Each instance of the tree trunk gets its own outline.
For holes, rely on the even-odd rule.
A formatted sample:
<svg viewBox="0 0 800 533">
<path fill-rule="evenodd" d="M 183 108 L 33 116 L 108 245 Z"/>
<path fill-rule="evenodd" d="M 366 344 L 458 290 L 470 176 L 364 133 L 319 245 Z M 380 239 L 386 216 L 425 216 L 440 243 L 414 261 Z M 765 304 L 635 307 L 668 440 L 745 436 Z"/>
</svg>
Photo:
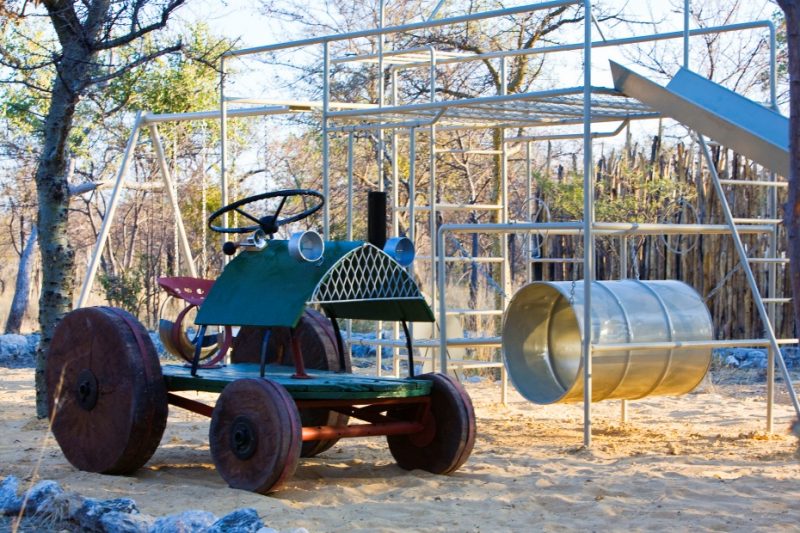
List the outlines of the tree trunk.
<svg viewBox="0 0 800 533">
<path fill-rule="evenodd" d="M 24 315 L 29 303 L 31 271 L 32 261 L 37 240 L 37 228 L 34 226 L 21 253 L 15 286 L 15 290 L 5 328 L 5 334 L 19 334 Z"/>
<path fill-rule="evenodd" d="M 64 26 L 70 24 L 67 11 L 58 6 L 52 9 L 48 4 L 51 19 L 61 41 L 63 56 L 57 64 L 57 74 L 53 83 L 50 105 L 44 124 L 44 141 L 35 176 L 38 200 L 38 229 L 42 266 L 42 288 L 39 303 L 39 323 L 41 331 L 41 338 L 37 351 L 35 376 L 37 417 L 43 418 L 48 415 L 45 376 L 46 357 L 55 327 L 64 315 L 71 310 L 74 287 L 74 252 L 68 240 L 69 218 L 69 182 L 68 143 L 76 106 L 86 88 L 85 81 L 90 78 L 91 69 L 96 63 L 96 55 L 87 48 L 86 37 L 94 38 L 64 31 Z"/>
<path fill-rule="evenodd" d="M 786 23 L 790 93 L 790 114 L 789 135 L 790 171 L 787 203 L 784 209 L 784 216 L 787 235 L 787 245 L 790 261 L 790 273 L 792 286 L 795 332 L 800 331 L 800 181 L 800 123 L 800 0 L 778 0 L 778 3 L 785 13 L 786 17 Z"/>
<path fill-rule="evenodd" d="M 42 267 L 42 288 L 39 305 L 39 322 L 41 330 L 41 339 L 37 350 L 36 371 L 36 395 L 37 417 L 47 417 L 47 405 L 45 375 L 46 356 L 55 327 L 62 317 L 71 310 L 74 285 L 74 252 L 68 241 L 69 205 L 69 190 L 67 178 L 67 142 L 78 98 L 76 93 L 67 89 L 60 77 L 56 79 L 50 110 L 46 119 L 44 148 L 36 172 L 38 199 L 38 225 Z"/>
</svg>

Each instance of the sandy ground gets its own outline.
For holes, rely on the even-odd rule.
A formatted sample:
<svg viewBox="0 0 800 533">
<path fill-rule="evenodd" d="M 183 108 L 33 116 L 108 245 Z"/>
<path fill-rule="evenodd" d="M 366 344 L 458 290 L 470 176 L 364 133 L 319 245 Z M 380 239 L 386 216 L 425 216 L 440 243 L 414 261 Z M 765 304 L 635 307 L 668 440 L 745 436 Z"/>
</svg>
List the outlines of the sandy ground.
<svg viewBox="0 0 800 533">
<path fill-rule="evenodd" d="M 303 526 L 312 532 L 425 530 L 430 531 L 675 530 L 800 530 L 800 457 L 797 452 L 797 439 L 787 433 L 793 410 L 783 396 L 776 408 L 776 435 L 763 434 L 765 405 L 760 385 L 719 388 L 706 385 L 698 392 L 679 398 L 653 398 L 630 404 L 630 424 L 619 424 L 619 401 L 595 404 L 595 441 L 591 450 L 582 449 L 581 405 L 534 406 L 512 392 L 508 406 L 497 405 L 499 385 L 489 382 L 467 385 L 478 415 L 478 437 L 473 455 L 465 466 L 452 476 L 436 476 L 420 471 L 406 472 L 395 466 L 383 438 L 349 439 L 316 458 L 303 461 L 293 479 L 279 495 L 267 497 L 228 488 L 212 467 L 207 441 L 208 420 L 172 407 L 166 433 L 153 459 L 133 477 L 112 477 L 76 471 L 64 458 L 44 422 L 34 418 L 33 372 L 29 369 L 0 369 L 0 477 L 13 474 L 28 482 L 52 478 L 67 488 L 95 498 L 133 497 L 142 512 L 158 516 L 190 509 L 206 509 L 220 516 L 242 506 L 256 508 L 266 524 L 282 531 Z"/>
</svg>

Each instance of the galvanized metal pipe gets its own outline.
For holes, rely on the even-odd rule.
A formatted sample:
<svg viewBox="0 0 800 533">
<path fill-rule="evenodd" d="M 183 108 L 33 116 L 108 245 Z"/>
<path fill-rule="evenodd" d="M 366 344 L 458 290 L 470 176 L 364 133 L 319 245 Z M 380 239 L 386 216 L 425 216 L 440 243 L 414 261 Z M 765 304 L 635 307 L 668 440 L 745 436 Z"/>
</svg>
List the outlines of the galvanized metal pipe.
<svg viewBox="0 0 800 533">
<path fill-rule="evenodd" d="M 582 0 L 552 0 L 552 1 L 536 3 L 451 17 L 376 29 L 361 30 L 347 33 L 314 37 L 298 40 L 229 51 L 223 54 L 223 57 L 235 57 L 275 51 L 331 42 L 376 36 L 382 34 L 402 33 L 422 29 L 463 23 L 486 19 L 527 13 L 542 10 L 550 10 L 565 6 L 577 4 Z"/>
<path fill-rule="evenodd" d="M 591 54 L 592 48 L 591 17 L 592 11 L 591 0 L 584 0 L 584 56 L 583 60 L 584 74 L 584 139 L 583 143 L 584 185 L 584 229 L 584 324 L 591 324 L 591 307 L 592 287 L 594 279 L 594 264 L 595 244 L 593 232 L 594 214 L 594 183 L 592 153 L 591 120 Z M 591 411 L 592 389 L 592 356 L 591 335 L 585 332 L 582 349 L 584 376 L 584 430 L 583 443 L 586 448 L 590 447 L 592 442 L 592 426 Z"/>
<path fill-rule="evenodd" d="M 223 207 L 230 203 L 229 192 L 229 186 L 227 172 L 227 105 L 225 97 L 226 64 L 224 55 L 220 60 L 220 112 L 219 116 L 220 122 L 220 173 L 221 203 Z M 226 211 L 222 216 L 222 228 L 229 228 L 229 213 Z M 223 233 L 219 237 L 223 244 L 227 240 L 227 235 Z M 226 255 L 223 260 L 226 264 L 230 258 Z"/>
<path fill-rule="evenodd" d="M 107 208 L 86 273 L 80 295 L 74 307 L 79 308 L 85 306 L 91 291 L 99 264 L 118 205 L 126 174 L 133 156 L 141 125 L 143 112 L 139 111 L 136 115 L 133 127 L 124 152 L 122 162 L 113 187 Z"/>
<path fill-rule="evenodd" d="M 383 108 L 385 101 L 384 64 L 384 54 L 385 34 L 381 33 L 378 36 L 378 51 L 379 55 L 378 66 L 378 107 Z M 384 141 L 384 132 L 382 128 L 378 130 L 378 169 L 378 190 L 384 192 L 384 178 L 383 165 L 385 152 Z M 385 23 L 385 0 L 380 0 L 379 7 L 379 29 L 383 30 Z"/>
<path fill-rule="evenodd" d="M 429 236 L 435 235 L 436 229 L 437 208 L 436 157 L 436 122 L 430 125 L 429 140 L 430 151 L 429 162 Z M 437 248 L 435 239 L 430 238 L 430 288 L 431 308 L 436 309 L 437 294 L 435 261 L 438 254 L 444 254 L 444 249 Z M 430 77 L 429 93 L 430 103 L 435 102 L 436 68 L 437 54 L 434 46 L 429 46 L 430 60 L 429 78 Z M 436 371 L 435 362 L 432 361 L 432 370 Z M 431 335 L 435 337 L 435 327 Z"/>
<path fill-rule="evenodd" d="M 354 135 L 351 131 L 348 135 L 347 168 L 347 189 L 348 193 L 347 204 L 347 240 L 352 242 L 353 238 L 353 175 L 354 153 Z"/>
<path fill-rule="evenodd" d="M 415 236 L 415 183 L 416 161 L 416 128 L 411 128 L 409 135 L 409 166 L 408 189 L 408 237 L 416 247 Z M 413 266 L 408 267 L 413 269 Z"/>
<path fill-rule="evenodd" d="M 398 146 L 398 129 L 392 129 L 392 139 L 391 143 L 392 161 L 392 207 L 391 211 L 392 229 L 392 236 L 398 236 L 399 228 L 397 211 L 399 200 L 399 172 L 398 157 L 399 153 Z M 397 105 L 398 96 L 397 85 L 397 70 L 391 69 L 392 97 L 392 105 Z"/>
<path fill-rule="evenodd" d="M 526 188 L 527 210 L 527 222 L 532 222 L 533 211 L 532 210 L 532 171 L 531 148 L 531 142 L 526 142 L 526 156 L 525 160 L 526 164 Z M 526 240 L 526 255 L 527 259 L 525 263 L 526 267 L 526 282 L 532 281 L 533 237 L 531 233 Z"/>
<path fill-rule="evenodd" d="M 596 222 L 592 227 L 594 233 L 601 236 L 644 235 L 657 235 L 662 234 L 669 235 L 688 234 L 717 235 L 732 234 L 732 229 L 726 225 L 704 224 L 688 224 L 622 223 Z M 497 233 L 532 232 L 547 233 L 553 235 L 577 235 L 581 233 L 584 227 L 581 222 L 549 222 L 545 223 L 471 224 L 444 224 L 439 228 L 438 232 L 469 233 Z M 765 234 L 771 232 L 773 227 L 764 225 L 752 225 L 739 228 L 739 234 Z"/>
<path fill-rule="evenodd" d="M 323 92 L 322 96 L 323 100 L 322 119 L 322 135 L 323 195 L 325 200 L 323 208 L 323 237 L 326 241 L 331 239 L 330 230 L 330 155 L 328 123 L 330 111 L 329 107 L 330 99 L 330 67 L 329 46 L 328 42 L 324 42 L 323 47 Z"/>
<path fill-rule="evenodd" d="M 508 184 L 508 145 L 505 141 L 506 129 L 501 127 L 500 130 L 501 148 L 500 163 L 500 181 L 499 202 L 502 207 L 500 211 L 500 223 L 508 223 L 509 219 Z M 508 235 L 502 235 L 501 240 L 501 256 L 505 260 L 501 266 L 501 285 L 504 293 L 500 295 L 500 308 L 505 309 L 510 297 L 512 289 L 511 282 Z M 501 83 L 500 92 L 502 96 L 508 95 L 508 87 L 507 58 L 503 57 L 500 61 L 500 77 Z"/>
<path fill-rule="evenodd" d="M 221 109 L 212 111 L 208 111 L 181 113 L 150 114 L 143 116 L 142 123 L 147 125 L 154 124 L 187 122 L 209 120 L 220 120 L 222 114 Z M 296 113 L 297 111 L 292 109 L 288 106 L 280 105 L 274 105 L 260 107 L 246 108 L 226 109 L 226 116 L 229 118 L 236 118 L 279 115 Z"/>
<path fill-rule="evenodd" d="M 560 140 L 583 139 L 584 133 L 580 133 L 556 134 L 548 135 L 512 137 L 504 140 L 507 143 L 512 143 L 537 141 L 552 140 Z M 598 138 L 615 137 L 630 124 L 630 119 L 625 119 L 615 130 L 608 132 L 592 132 L 592 138 Z"/>
<path fill-rule="evenodd" d="M 684 24 L 683 37 L 683 64 L 684 68 L 689 69 L 689 37 L 690 33 L 689 26 L 689 20 L 690 0 L 684 0 L 683 20 Z"/>
<path fill-rule="evenodd" d="M 466 54 L 459 56 L 450 56 L 444 57 L 439 61 L 439 65 L 476 61 L 482 61 L 502 57 L 511 57 L 523 55 L 541 55 L 583 50 L 584 42 L 557 45 L 488 52 L 477 54 Z M 592 42 L 592 48 L 616 47 L 647 42 L 680 39 L 684 38 L 684 30 L 672 32 L 640 35 Z M 702 28 L 691 29 L 688 34 L 693 37 L 698 36 L 743 31 L 761 28 L 769 28 L 774 29 L 774 24 L 769 20 L 754 21 Z M 376 58 L 377 54 L 364 54 L 345 58 L 338 58 L 336 62 L 357 61 Z M 424 68 L 428 63 L 421 61 L 404 63 L 395 67 L 399 69 Z M 418 50 L 417 48 L 412 48 L 405 51 L 410 52 Z M 770 39 L 771 43 L 775 43 L 774 39 Z M 397 54 L 404 53 L 398 50 Z"/>
</svg>

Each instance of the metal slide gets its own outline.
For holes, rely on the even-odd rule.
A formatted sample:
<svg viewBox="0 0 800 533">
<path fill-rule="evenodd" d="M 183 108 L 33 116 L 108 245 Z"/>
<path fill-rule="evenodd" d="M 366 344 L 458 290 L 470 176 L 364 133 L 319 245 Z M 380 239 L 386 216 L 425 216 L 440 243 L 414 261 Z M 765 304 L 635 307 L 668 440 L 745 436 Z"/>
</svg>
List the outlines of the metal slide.
<svg viewBox="0 0 800 533">
<path fill-rule="evenodd" d="M 651 106 L 658 111 L 690 127 L 696 131 L 727 223 L 730 227 L 742 268 L 754 297 L 756 306 L 770 344 L 769 367 L 773 368 L 773 357 L 787 385 L 787 390 L 796 413 L 800 417 L 800 403 L 775 334 L 772 319 L 764 303 L 791 300 L 773 297 L 771 287 L 765 299 L 760 292 L 749 262 L 759 259 L 749 258 L 740 236 L 738 228 L 704 137 L 707 136 L 731 148 L 775 172 L 787 177 L 789 173 L 788 133 L 789 127 L 787 118 L 774 111 L 733 92 L 686 69 L 682 68 L 666 87 L 659 85 L 612 61 L 611 66 L 616 89 Z M 768 377 L 768 432 L 772 432 L 773 379 Z M 777 258 L 767 258 L 773 262 Z"/>
<path fill-rule="evenodd" d="M 666 116 L 670 117 L 740 153 L 782 176 L 789 176 L 789 128 L 788 119 L 779 113 L 740 95 L 684 68 L 679 71 L 666 87 L 658 84 L 617 63 L 610 61 L 615 88 L 627 96 L 635 98 L 649 105 Z"/>
</svg>

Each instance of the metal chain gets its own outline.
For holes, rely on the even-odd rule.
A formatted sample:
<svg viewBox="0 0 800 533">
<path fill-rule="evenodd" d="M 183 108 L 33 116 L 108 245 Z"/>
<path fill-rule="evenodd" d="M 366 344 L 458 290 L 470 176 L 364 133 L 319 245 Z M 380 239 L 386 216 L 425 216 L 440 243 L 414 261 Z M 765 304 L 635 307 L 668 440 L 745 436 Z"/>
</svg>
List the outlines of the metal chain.
<svg viewBox="0 0 800 533">
<path fill-rule="evenodd" d="M 638 254 L 637 252 L 638 246 L 636 238 L 632 239 L 631 252 L 631 261 L 633 272 L 634 279 L 638 281 L 640 280 L 640 276 Z"/>
<path fill-rule="evenodd" d="M 572 265 L 572 277 L 570 291 L 569 302 L 571 308 L 574 303 L 575 299 L 575 295 L 577 275 L 577 263 L 573 262 Z M 578 241 L 582 243 L 582 227 L 578 233 Z M 584 257 L 585 255 L 585 249 L 584 251 Z"/>
<path fill-rule="evenodd" d="M 695 207 L 688 201 L 684 198 L 680 197 L 673 203 L 668 206 L 660 217 L 660 222 L 665 223 L 671 223 L 670 219 L 675 213 L 685 209 L 688 215 L 686 218 L 693 219 L 695 223 L 698 219 Z M 697 235 L 689 235 L 685 236 L 690 243 L 685 248 L 681 249 L 673 247 L 669 244 L 668 236 L 661 233 L 660 238 L 666 250 L 675 254 L 680 255 L 688 253 L 697 247 L 699 240 Z M 684 223 L 692 223 L 690 222 L 681 222 Z"/>
</svg>

